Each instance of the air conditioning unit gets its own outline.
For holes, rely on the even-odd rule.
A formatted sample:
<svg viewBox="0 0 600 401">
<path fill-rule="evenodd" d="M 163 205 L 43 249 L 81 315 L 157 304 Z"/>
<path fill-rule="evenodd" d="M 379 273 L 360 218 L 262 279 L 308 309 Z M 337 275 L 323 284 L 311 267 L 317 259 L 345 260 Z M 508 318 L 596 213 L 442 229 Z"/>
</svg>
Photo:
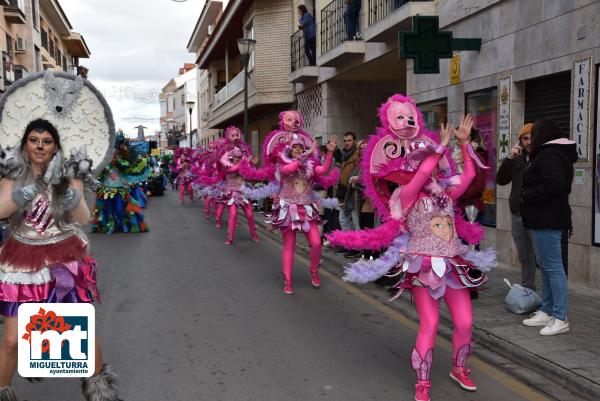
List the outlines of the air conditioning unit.
<svg viewBox="0 0 600 401">
<path fill-rule="evenodd" d="M 21 37 L 17 37 L 16 46 L 16 52 L 25 52 L 27 49 L 27 44 L 26 39 Z"/>
<path fill-rule="evenodd" d="M 207 31 L 208 29 L 208 35 L 210 36 L 214 32 L 215 26 L 216 25 L 212 24 L 210 26 L 209 24 Z"/>
</svg>

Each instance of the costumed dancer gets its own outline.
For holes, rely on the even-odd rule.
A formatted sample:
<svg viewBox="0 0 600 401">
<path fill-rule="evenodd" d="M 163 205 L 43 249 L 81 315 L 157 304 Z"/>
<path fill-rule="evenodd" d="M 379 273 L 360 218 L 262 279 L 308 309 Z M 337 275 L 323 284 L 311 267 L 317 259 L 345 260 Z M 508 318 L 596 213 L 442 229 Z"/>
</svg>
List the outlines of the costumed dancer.
<svg viewBox="0 0 600 401">
<path fill-rule="evenodd" d="M 424 130 L 421 114 L 411 98 L 395 94 L 379 109 L 382 126 L 377 135 L 371 138 L 362 164 L 364 174 L 361 178 L 367 194 L 379 209 L 385 220 L 379 228 L 349 233 L 335 232 L 328 236 L 331 243 L 354 249 L 387 249 L 378 260 L 359 261 L 346 268 L 345 280 L 363 284 L 385 275 L 398 277 L 396 298 L 406 289 L 411 290 L 420 321 L 416 345 L 412 352 L 411 363 L 417 374 L 415 397 L 417 401 L 429 401 L 430 377 L 434 343 L 439 319 L 439 301 L 442 297 L 447 304 L 454 322 L 453 345 L 453 367 L 449 376 L 465 390 L 475 391 L 477 387 L 471 378 L 466 363 L 472 352 L 472 311 L 469 290 L 482 284 L 488 279 L 483 272 L 495 265 L 495 252 L 491 250 L 480 252 L 469 251 L 462 243 L 459 236 L 471 243 L 482 239 L 482 228 L 459 220 L 460 212 L 454 210 L 453 204 L 468 187 L 475 175 L 475 163 L 486 168 L 477 157 L 470 144 L 470 134 L 473 123 L 470 116 L 462 117 L 458 130 L 441 125 L 439 144 L 432 134 Z M 456 176 L 447 147 L 453 133 L 460 147 L 464 162 L 464 171 Z"/>
<path fill-rule="evenodd" d="M 211 206 L 216 216 L 218 189 L 218 185 L 205 183 L 205 178 L 212 177 L 215 173 L 217 168 L 216 157 L 216 142 L 212 141 L 207 144 L 206 151 L 198 156 L 196 165 L 191 169 L 196 178 L 192 185 L 199 197 L 204 197 L 204 215 L 206 219 L 210 219 Z"/>
<path fill-rule="evenodd" d="M 337 144 L 335 136 L 327 145 L 328 152 L 325 163 L 321 166 L 319 153 L 316 144 L 310 135 L 302 130 L 300 113 L 296 111 L 287 111 L 280 114 L 280 130 L 274 131 L 267 137 L 263 146 L 265 158 L 274 162 L 276 166 L 274 176 L 279 183 L 279 191 L 275 197 L 273 204 L 272 219 L 267 221 L 273 229 L 280 229 L 283 239 L 282 271 L 284 284 L 283 291 L 288 294 L 293 294 L 293 263 L 297 231 L 302 232 L 306 237 L 310 245 L 310 272 L 312 285 L 316 288 L 320 288 L 319 268 L 322 248 L 320 232 L 320 226 L 323 222 L 318 213 L 317 199 L 313 191 L 313 186 L 317 183 L 324 187 L 332 186 L 339 176 L 336 169 L 328 177 L 333 159 L 333 153 Z M 269 165 L 264 168 L 269 172 Z"/>
<path fill-rule="evenodd" d="M 112 159 L 101 172 L 99 176 L 100 184 L 96 194 L 96 203 L 91 227 L 91 231 L 111 234 L 115 232 L 136 233 L 148 231 L 147 225 L 141 212 L 141 207 L 137 200 L 131 195 L 131 187 L 139 184 L 151 171 L 147 165 L 138 174 L 137 163 L 132 170 L 130 160 L 132 151 L 128 146 L 128 141 L 121 135 L 117 135 L 115 146 L 117 150 L 113 155 Z"/>
<path fill-rule="evenodd" d="M 18 144 L 12 166 L 2 166 L 3 178 L 0 182 L 0 217 L 11 219 L 11 228 L 9 237 L 0 250 L 0 312 L 4 317 L 4 331 L 0 351 L 0 400 L 16 401 L 17 397 L 10 385 L 17 363 L 18 342 L 28 340 L 18 338 L 18 306 L 28 302 L 71 303 L 90 303 L 99 298 L 96 282 L 96 261 L 89 255 L 88 242 L 80 227 L 89 223 L 89 211 L 83 195 L 85 186 L 95 183 L 90 167 L 94 164 L 101 169 L 111 148 L 114 138 L 114 127 L 110 110 L 102 95 L 88 82 L 68 74 L 48 71 L 21 79 L 9 88 L 0 103 L 0 141 L 3 146 Z M 99 343 L 95 342 L 96 358 L 95 375 L 82 380 L 83 393 L 87 401 L 118 401 L 114 375 L 108 366 L 103 364 Z M 72 154 L 66 164 L 62 154 Z M 91 158 L 87 156 L 86 146 L 92 149 Z"/>
<path fill-rule="evenodd" d="M 257 243 L 258 239 L 252 209 L 252 205 L 242 192 L 244 185 L 244 180 L 239 171 L 241 159 L 252 157 L 252 151 L 248 144 L 243 141 L 240 129 L 234 126 L 226 128 L 226 141 L 221 145 L 217 151 L 218 156 L 218 167 L 223 178 L 222 193 L 218 200 L 216 216 L 217 222 L 217 227 L 221 226 L 222 216 L 226 206 L 228 210 L 228 231 L 226 244 L 231 245 L 234 240 L 235 228 L 237 224 L 237 206 L 241 207 L 248 223 L 250 234 L 253 240 Z"/>
<path fill-rule="evenodd" d="M 192 167 L 190 159 L 184 156 L 181 160 L 178 170 L 177 180 L 179 188 L 179 203 L 184 204 L 185 194 L 187 191 L 191 203 L 193 203 L 194 193 L 192 187 L 192 183 L 195 178 L 192 172 Z"/>
</svg>

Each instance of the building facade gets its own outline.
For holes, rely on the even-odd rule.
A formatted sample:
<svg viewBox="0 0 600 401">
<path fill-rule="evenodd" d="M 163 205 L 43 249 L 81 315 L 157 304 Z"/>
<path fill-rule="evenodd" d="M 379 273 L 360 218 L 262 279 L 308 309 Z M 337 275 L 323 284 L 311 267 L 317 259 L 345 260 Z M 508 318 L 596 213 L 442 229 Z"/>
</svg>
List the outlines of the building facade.
<svg viewBox="0 0 600 401">
<path fill-rule="evenodd" d="M 575 166 L 576 174 L 570 199 L 573 223 L 573 234 L 569 241 L 569 278 L 571 283 L 600 288 L 600 248 L 593 245 L 600 243 L 600 220 L 597 216 L 599 198 L 597 188 L 598 170 L 595 166 L 599 149 L 595 105 L 598 100 L 597 86 L 600 57 L 600 2 L 592 0 L 574 2 L 531 0 L 480 1 L 469 8 L 462 7 L 463 2 L 459 0 L 437 1 L 436 10 L 442 30 L 452 31 L 456 38 L 482 38 L 481 50 L 455 52 L 455 59 L 441 61 L 439 74 L 413 74 L 411 61 L 408 65 L 407 92 L 418 102 L 432 125 L 445 120 L 456 123 L 463 113 L 472 113 L 483 136 L 493 170 L 489 173 L 484 199 L 486 206 L 484 222 L 487 226 L 487 242 L 498 250 L 499 261 L 510 264 L 516 262 L 515 250 L 505 244 L 511 244 L 511 227 L 508 201 L 510 186 L 495 186 L 495 170 L 512 146 L 517 143 L 519 130 L 524 124 L 542 118 L 552 119 L 577 142 L 580 160 Z"/>
<path fill-rule="evenodd" d="M 49 69 L 67 71 L 75 74 L 81 72 L 80 59 L 90 57 L 91 53 L 82 35 L 74 31 L 72 26 L 57 0 L 6 0 L 1 2 L 2 6 L 0 10 L 0 29 L 3 33 L 0 38 L 2 53 L 2 74 L 3 78 L 0 83 L 0 90 L 4 90 L 7 85 L 24 76 Z M 85 68 L 84 74 L 88 72 Z"/>
<path fill-rule="evenodd" d="M 206 119 L 206 136 L 202 138 L 206 143 L 208 136 L 214 136 L 213 130 L 224 130 L 227 126 L 236 125 L 242 127 L 244 111 L 244 70 L 237 42 L 241 38 L 250 38 L 256 40 L 256 48 L 249 58 L 248 73 L 248 116 L 249 122 L 246 140 L 258 155 L 261 150 L 260 145 L 267 134 L 278 125 L 278 116 L 280 112 L 292 106 L 294 99 L 293 88 L 287 78 L 290 64 L 290 47 L 289 36 L 291 32 L 289 17 L 293 5 L 291 0 L 243 0 L 227 2 L 208 1 L 204 8 L 188 44 L 188 50 L 196 54 L 196 63 L 201 70 L 206 70 L 206 79 L 202 81 L 202 93 L 199 87 L 200 98 L 205 100 L 204 113 L 199 116 Z"/>
</svg>

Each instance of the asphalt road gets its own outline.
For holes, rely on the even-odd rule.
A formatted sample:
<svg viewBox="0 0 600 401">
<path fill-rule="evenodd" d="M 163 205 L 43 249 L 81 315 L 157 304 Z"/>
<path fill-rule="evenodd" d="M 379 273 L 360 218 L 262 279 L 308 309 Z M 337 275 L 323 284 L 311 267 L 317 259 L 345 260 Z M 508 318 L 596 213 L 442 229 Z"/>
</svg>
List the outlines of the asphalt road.
<svg viewBox="0 0 600 401">
<path fill-rule="evenodd" d="M 100 264 L 99 281 L 104 303 L 96 305 L 97 327 L 105 358 L 120 376 L 121 397 L 126 401 L 190 401 L 194 400 L 229 401 L 388 401 L 413 400 L 415 376 L 408 360 L 415 340 L 415 324 L 399 318 L 330 274 L 323 274 L 321 290 L 312 289 L 305 259 L 300 257 L 295 264 L 295 295 L 283 294 L 280 272 L 280 244 L 262 235 L 258 244 L 251 241 L 242 216 L 234 246 L 225 246 L 225 231 L 204 220 L 199 203 L 179 205 L 173 192 L 163 197 L 152 198 L 145 212 L 151 231 L 141 234 L 90 235 L 94 254 Z M 465 392 L 447 378 L 452 363 L 447 344 L 436 349 L 432 374 L 431 400 L 458 401 L 473 400 L 492 401 L 547 400 L 538 393 L 508 376 L 509 371 L 477 362 L 472 375 L 480 388 L 474 393 Z M 77 379 L 54 379 L 33 385 L 16 376 L 13 384 L 21 401 L 68 401 L 83 400 Z"/>
</svg>

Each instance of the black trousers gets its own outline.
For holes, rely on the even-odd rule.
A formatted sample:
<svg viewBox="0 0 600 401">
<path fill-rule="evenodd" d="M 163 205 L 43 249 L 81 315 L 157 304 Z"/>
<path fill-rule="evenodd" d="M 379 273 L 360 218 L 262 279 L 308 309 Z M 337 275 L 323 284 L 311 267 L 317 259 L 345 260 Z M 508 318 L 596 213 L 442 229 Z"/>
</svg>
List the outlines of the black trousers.
<svg viewBox="0 0 600 401">
<path fill-rule="evenodd" d="M 309 64 L 309 66 L 315 66 L 316 64 L 316 37 L 314 37 L 310 39 L 305 39 L 304 47 L 306 56 L 308 60 Z"/>
</svg>

